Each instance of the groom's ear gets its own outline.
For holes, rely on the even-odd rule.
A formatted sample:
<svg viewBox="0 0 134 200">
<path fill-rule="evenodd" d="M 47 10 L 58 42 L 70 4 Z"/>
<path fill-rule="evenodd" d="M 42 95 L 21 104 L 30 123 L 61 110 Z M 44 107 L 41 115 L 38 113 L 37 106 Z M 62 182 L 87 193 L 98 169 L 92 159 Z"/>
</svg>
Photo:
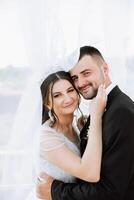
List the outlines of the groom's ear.
<svg viewBox="0 0 134 200">
<path fill-rule="evenodd" d="M 108 64 L 104 62 L 101 67 L 105 77 L 108 76 L 109 70 Z"/>
</svg>

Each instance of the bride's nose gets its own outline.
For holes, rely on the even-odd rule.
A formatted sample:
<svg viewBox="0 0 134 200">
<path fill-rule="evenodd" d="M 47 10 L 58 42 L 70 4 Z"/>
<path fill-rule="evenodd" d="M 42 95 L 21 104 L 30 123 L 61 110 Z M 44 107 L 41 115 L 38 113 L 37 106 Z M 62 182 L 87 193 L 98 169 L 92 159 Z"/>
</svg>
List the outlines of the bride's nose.
<svg viewBox="0 0 134 200">
<path fill-rule="evenodd" d="M 68 104 L 72 102 L 72 99 L 69 94 L 65 94 L 64 97 L 64 103 Z"/>
</svg>

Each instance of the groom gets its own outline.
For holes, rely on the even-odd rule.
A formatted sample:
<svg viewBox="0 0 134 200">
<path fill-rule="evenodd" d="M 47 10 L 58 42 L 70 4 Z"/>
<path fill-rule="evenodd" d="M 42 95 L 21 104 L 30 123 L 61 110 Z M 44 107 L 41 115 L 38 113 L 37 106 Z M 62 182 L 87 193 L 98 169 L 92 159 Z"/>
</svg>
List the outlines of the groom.
<svg viewBox="0 0 134 200">
<path fill-rule="evenodd" d="M 37 186 L 37 196 L 42 199 L 51 200 L 49 199 L 56 200 L 134 200 L 134 102 L 115 85 L 111 81 L 109 75 L 108 66 L 105 61 L 100 52 L 96 48 L 89 46 L 85 46 L 80 49 L 80 55 L 78 63 L 69 71 L 76 87 L 85 99 L 91 99 L 95 97 L 99 86 L 101 83 L 105 83 L 106 89 L 108 95 L 108 99 L 105 113 L 104 113 L 102 121 L 103 141 L 103 146 L 102 163 L 100 181 L 96 183 L 90 183 L 80 180 L 75 183 L 64 183 L 57 180 L 53 180 L 49 175 L 46 179 L 46 182 L 42 183 Z M 87 140 L 87 130 L 91 120 L 88 119 L 80 134 L 81 140 L 81 155 L 84 152 Z"/>
</svg>

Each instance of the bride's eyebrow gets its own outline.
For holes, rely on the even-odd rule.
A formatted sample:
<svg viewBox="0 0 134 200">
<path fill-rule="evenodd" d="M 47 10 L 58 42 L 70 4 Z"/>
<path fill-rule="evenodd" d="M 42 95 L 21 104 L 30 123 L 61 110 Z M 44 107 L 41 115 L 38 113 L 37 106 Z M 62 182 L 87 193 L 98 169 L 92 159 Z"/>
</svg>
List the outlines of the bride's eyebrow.
<svg viewBox="0 0 134 200">
<path fill-rule="evenodd" d="M 67 87 L 67 90 L 72 89 L 74 89 L 73 85 L 72 87 L 71 85 L 68 89 Z"/>
<path fill-rule="evenodd" d="M 60 91 L 52 93 L 53 95 L 62 93 L 63 92 Z"/>
</svg>

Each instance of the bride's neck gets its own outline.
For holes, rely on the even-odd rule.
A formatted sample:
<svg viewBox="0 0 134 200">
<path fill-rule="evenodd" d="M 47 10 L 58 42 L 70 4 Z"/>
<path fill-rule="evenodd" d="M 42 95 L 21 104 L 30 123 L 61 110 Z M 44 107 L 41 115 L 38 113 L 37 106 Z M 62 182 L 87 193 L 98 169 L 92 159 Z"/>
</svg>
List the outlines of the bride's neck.
<svg viewBox="0 0 134 200">
<path fill-rule="evenodd" d="M 79 139 L 72 125 L 73 121 L 73 117 L 75 116 L 72 115 L 68 115 L 70 116 L 65 116 L 65 119 L 63 116 L 62 118 L 60 117 L 57 118 L 60 120 L 55 123 L 54 128 L 55 128 L 60 132 L 66 136 L 69 140 L 78 146 L 79 146 Z"/>
<path fill-rule="evenodd" d="M 54 126 L 56 127 L 54 128 L 56 128 L 64 132 L 65 132 L 70 129 L 71 130 L 72 129 L 73 115 L 68 115 L 64 116 L 59 116 L 57 121 L 56 122 Z"/>
</svg>

